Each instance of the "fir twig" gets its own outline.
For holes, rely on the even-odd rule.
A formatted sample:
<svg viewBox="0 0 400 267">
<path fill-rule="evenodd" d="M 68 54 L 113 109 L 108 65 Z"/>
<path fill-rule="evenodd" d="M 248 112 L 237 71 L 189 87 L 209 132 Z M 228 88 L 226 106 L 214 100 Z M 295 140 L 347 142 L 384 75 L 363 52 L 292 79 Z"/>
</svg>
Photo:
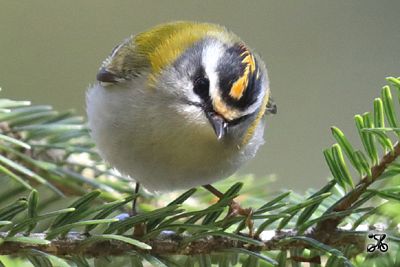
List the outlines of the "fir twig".
<svg viewBox="0 0 400 267">
<path fill-rule="evenodd" d="M 70 233 L 63 238 L 48 241 L 45 234 L 41 233 L 33 233 L 28 236 L 37 240 L 42 240 L 43 242 L 30 243 L 14 242 L 4 242 L 0 247 L 1 254 L 6 255 L 18 255 L 23 250 L 33 249 L 57 256 L 78 255 L 83 255 L 89 257 L 125 255 L 137 251 L 145 252 L 154 255 L 162 256 L 171 255 L 186 255 L 209 254 L 228 249 L 239 248 L 257 252 L 263 251 L 286 250 L 292 248 L 313 248 L 310 243 L 297 239 L 290 239 L 296 237 L 296 231 L 291 229 L 278 231 L 272 230 L 262 233 L 269 238 L 264 240 L 258 245 L 253 245 L 230 237 L 207 235 L 187 243 L 185 240 L 190 237 L 175 233 L 162 234 L 157 238 L 145 241 L 152 249 L 139 249 L 131 244 L 117 240 L 102 240 L 86 245 L 88 239 L 96 236 L 91 237 L 87 235 L 79 233 Z M 338 233 L 325 244 L 336 248 L 340 248 L 353 244 L 358 251 L 363 251 L 365 247 L 365 233 L 350 231 L 338 231 Z M 304 236 L 306 237 L 315 240 L 315 235 L 311 233 Z M 0 238 L 6 239 L 8 233 L 0 233 Z M 249 239 L 251 237 L 243 235 Z M 47 240 L 49 244 L 44 244 Z M 126 236 L 128 239 L 132 236 Z"/>
<path fill-rule="evenodd" d="M 394 160 L 400 156 L 400 143 L 397 143 L 394 147 L 393 151 L 390 151 L 385 154 L 380 161 L 380 163 L 376 165 L 371 168 L 371 176 L 365 175 L 355 187 L 354 189 L 349 192 L 329 209 L 328 209 L 326 213 L 335 212 L 339 212 L 344 211 L 350 208 L 368 188 L 369 186 L 377 180 Z M 343 218 L 344 217 L 337 217 L 333 218 L 329 218 L 325 220 L 322 220 L 317 224 L 316 231 L 326 232 L 328 230 L 335 229 L 339 225 Z"/>
</svg>

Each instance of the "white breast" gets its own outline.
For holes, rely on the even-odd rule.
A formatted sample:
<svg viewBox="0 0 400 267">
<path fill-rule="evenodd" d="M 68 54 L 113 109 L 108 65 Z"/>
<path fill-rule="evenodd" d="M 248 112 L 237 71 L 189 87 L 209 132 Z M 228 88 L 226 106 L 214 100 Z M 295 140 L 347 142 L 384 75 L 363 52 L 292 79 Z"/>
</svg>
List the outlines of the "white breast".
<svg viewBox="0 0 400 267">
<path fill-rule="evenodd" d="M 167 97 L 158 91 L 143 88 L 144 81 L 137 79 L 136 83 L 131 83 L 124 86 L 111 86 L 105 88 L 98 84 L 91 87 L 87 94 L 87 112 L 92 136 L 99 150 L 102 157 L 121 172 L 128 175 L 151 191 L 166 191 L 189 188 L 210 183 L 227 177 L 232 174 L 245 162 L 254 156 L 258 148 L 263 142 L 263 122 L 259 125 L 253 137 L 247 145 L 241 148 L 234 142 L 218 142 L 211 127 L 202 113 L 189 106 L 178 105 L 172 97 Z"/>
</svg>

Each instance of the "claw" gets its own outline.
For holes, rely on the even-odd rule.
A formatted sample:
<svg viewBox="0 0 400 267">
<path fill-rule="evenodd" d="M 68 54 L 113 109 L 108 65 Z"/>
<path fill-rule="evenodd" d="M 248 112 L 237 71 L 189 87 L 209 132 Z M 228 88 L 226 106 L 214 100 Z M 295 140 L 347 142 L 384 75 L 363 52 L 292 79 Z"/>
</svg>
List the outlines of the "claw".
<svg viewBox="0 0 400 267">
<path fill-rule="evenodd" d="M 140 223 L 134 226 L 133 233 L 133 237 L 138 239 L 142 237 L 146 234 L 147 230 L 146 224 L 143 222 L 141 223 Z"/>
<path fill-rule="evenodd" d="M 230 204 L 229 205 L 229 209 L 228 213 L 224 219 L 225 220 L 234 217 L 238 215 L 247 217 L 245 223 L 247 227 L 249 230 L 249 235 L 250 237 L 254 237 L 254 224 L 252 219 L 253 211 L 251 208 L 243 208 L 236 202 L 232 200 Z M 219 191 L 211 185 L 207 184 L 208 185 L 203 185 L 204 188 L 209 191 L 220 199 L 225 195 Z"/>
<path fill-rule="evenodd" d="M 227 218 L 231 218 L 237 216 L 237 215 L 246 217 L 246 225 L 249 231 L 249 235 L 250 237 L 254 237 L 254 223 L 252 219 L 253 211 L 251 208 L 242 208 L 238 202 L 232 201 L 230 205 L 228 213 L 226 217 Z"/>
</svg>

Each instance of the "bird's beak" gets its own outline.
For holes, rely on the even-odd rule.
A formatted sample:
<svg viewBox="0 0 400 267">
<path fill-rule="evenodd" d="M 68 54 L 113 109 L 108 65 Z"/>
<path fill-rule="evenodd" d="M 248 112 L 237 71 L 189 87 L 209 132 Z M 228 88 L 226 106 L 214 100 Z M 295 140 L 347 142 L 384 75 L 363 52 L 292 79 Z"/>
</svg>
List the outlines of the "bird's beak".
<svg viewBox="0 0 400 267">
<path fill-rule="evenodd" d="M 228 123 L 227 125 L 226 121 L 221 116 L 217 114 L 213 111 L 206 111 L 206 116 L 211 124 L 218 140 L 220 140 L 226 135 Z"/>
</svg>

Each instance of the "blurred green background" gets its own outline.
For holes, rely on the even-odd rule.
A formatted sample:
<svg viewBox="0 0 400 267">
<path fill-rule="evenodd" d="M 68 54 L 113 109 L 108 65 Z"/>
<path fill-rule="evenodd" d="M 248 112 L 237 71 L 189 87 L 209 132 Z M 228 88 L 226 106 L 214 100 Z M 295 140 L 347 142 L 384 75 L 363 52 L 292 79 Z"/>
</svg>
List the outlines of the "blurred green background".
<svg viewBox="0 0 400 267">
<path fill-rule="evenodd" d="M 260 178 L 272 174 L 276 175 L 277 181 L 270 186 L 274 189 L 281 188 L 300 190 L 324 184 L 329 174 L 321 151 L 333 143 L 329 127 L 336 124 L 354 141 L 356 133 L 353 123 L 353 114 L 371 111 L 373 98 L 377 96 L 386 76 L 400 74 L 400 0 L 332 1 L 328 0 L 286 1 L 97 1 L 32 1 L 24 0 L 12 1 L 0 0 L 0 85 L 3 89 L 1 96 L 22 100 L 31 100 L 36 104 L 50 104 L 61 110 L 74 108 L 84 116 L 86 87 L 93 82 L 100 63 L 115 45 L 131 34 L 142 31 L 156 24 L 176 20 L 194 20 L 218 23 L 226 26 L 238 34 L 265 59 L 269 70 L 272 92 L 278 107 L 278 115 L 267 118 L 266 142 L 255 159 L 242 169 L 240 173 L 253 173 Z"/>
</svg>

